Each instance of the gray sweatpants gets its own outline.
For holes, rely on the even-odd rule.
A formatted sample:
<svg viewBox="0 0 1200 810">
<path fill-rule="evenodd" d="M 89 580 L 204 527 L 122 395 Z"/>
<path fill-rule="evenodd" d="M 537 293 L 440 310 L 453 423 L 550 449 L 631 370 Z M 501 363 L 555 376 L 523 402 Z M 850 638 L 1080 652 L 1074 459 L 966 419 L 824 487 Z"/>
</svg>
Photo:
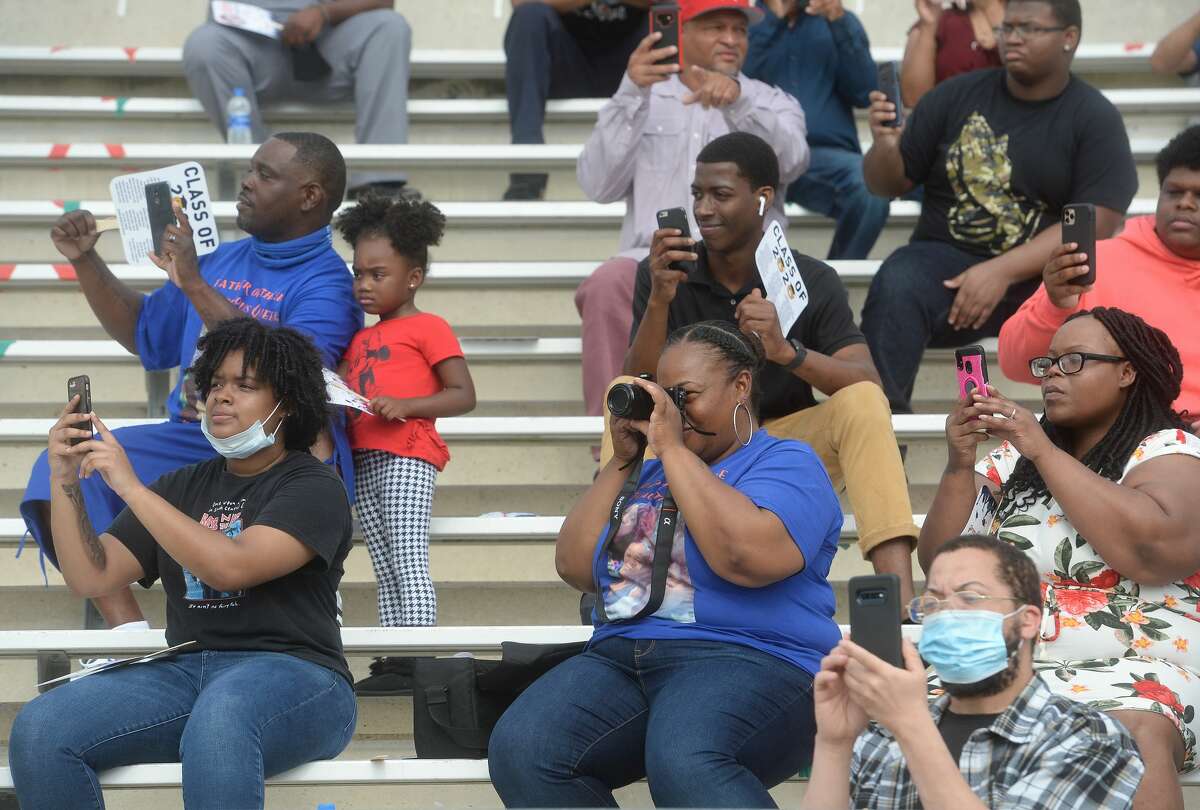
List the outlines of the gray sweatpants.
<svg viewBox="0 0 1200 810">
<path fill-rule="evenodd" d="M 314 43 L 333 73 L 315 82 L 296 82 L 287 49 L 280 41 L 209 22 L 192 31 L 183 47 L 183 65 L 189 87 L 223 137 L 226 127 L 226 105 L 235 87 L 242 87 L 253 104 L 252 126 L 255 142 L 262 142 L 269 135 L 262 118 L 260 106 L 284 101 L 333 102 L 354 98 L 356 113 L 356 142 L 378 144 L 404 144 L 408 138 L 407 98 L 410 68 L 411 30 L 404 16 L 387 9 L 364 12 L 322 32 Z M 400 170 L 350 173 L 349 188 L 365 183 L 406 179 Z M 289 13 L 312 3 L 293 0 L 258 0 L 255 4 L 271 9 L 277 21 L 284 22 Z"/>
</svg>

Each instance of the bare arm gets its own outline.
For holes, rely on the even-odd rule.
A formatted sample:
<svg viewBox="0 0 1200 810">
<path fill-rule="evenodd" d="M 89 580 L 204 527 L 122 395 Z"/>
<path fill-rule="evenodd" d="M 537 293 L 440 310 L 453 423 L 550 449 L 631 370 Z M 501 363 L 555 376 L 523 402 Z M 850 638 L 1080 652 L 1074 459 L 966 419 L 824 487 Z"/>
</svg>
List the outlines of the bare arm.
<svg viewBox="0 0 1200 810">
<path fill-rule="evenodd" d="M 625 373 L 630 375 L 653 374 L 657 367 L 657 361 L 666 342 L 669 313 L 669 304 L 658 305 L 652 302 L 648 306 L 638 328 L 635 338 L 626 355 L 624 369 Z"/>
<path fill-rule="evenodd" d="M 51 239 L 58 251 L 71 262 L 86 300 L 107 334 L 132 354 L 137 354 L 136 335 L 138 319 L 145 296 L 117 279 L 94 248 L 100 235 L 96 230 L 96 220 L 90 211 L 80 210 L 63 215 L 51 229 Z"/>
<path fill-rule="evenodd" d="M 211 329 L 224 321 L 247 316 L 231 302 L 207 283 L 201 274 L 190 223 L 180 207 L 176 205 L 174 209 L 177 221 L 164 229 L 163 252 L 161 256 L 151 253 L 148 258 L 166 272 L 170 280 L 180 288 L 201 317 L 206 328 Z"/>
<path fill-rule="evenodd" d="M 394 0 L 325 0 L 323 5 L 329 16 L 329 25 L 337 25 L 353 16 L 369 11 L 381 9 L 394 9 Z"/>
<path fill-rule="evenodd" d="M 869 190 L 876 195 L 891 198 L 901 197 L 915 186 L 905 173 L 904 160 L 900 150 L 900 141 L 904 127 L 889 127 L 884 124 L 896 118 L 895 104 L 888 101 L 883 93 L 877 91 L 870 94 L 872 103 L 868 114 L 873 140 L 872 145 L 864 157 L 863 166 L 864 179 Z"/>
<path fill-rule="evenodd" d="M 75 594 L 87 598 L 106 595 L 129 585 L 145 575 L 141 565 L 127 547 L 109 533 L 97 535 L 86 509 L 78 479 L 51 481 L 51 529 L 60 570 L 67 584 Z"/>
<path fill-rule="evenodd" d="M 1151 57 L 1150 63 L 1153 71 L 1162 74 L 1177 74 L 1193 72 L 1198 67 L 1194 48 L 1196 42 L 1200 37 L 1200 13 L 1196 13 L 1182 24 L 1174 29 L 1159 41 Z"/>
<path fill-rule="evenodd" d="M 800 366 L 793 370 L 793 374 L 828 396 L 850 385 L 865 381 L 881 385 L 880 378 L 871 358 L 867 344 L 854 344 L 838 350 L 829 356 L 809 349 Z"/>
<path fill-rule="evenodd" d="M 557 572 L 565 582 L 580 591 L 590 593 L 595 591 L 592 563 L 597 541 L 608 522 L 613 504 L 628 476 L 628 469 L 621 470 L 628 460 L 614 455 L 566 516 L 556 540 L 555 559 Z"/>
<path fill-rule="evenodd" d="M 937 51 L 936 36 L 936 22 L 931 23 L 922 20 L 909 32 L 903 57 L 900 78 L 901 95 L 904 105 L 910 109 L 914 108 L 921 98 L 936 85 L 936 55 Z"/>
<path fill-rule="evenodd" d="M 465 359 L 461 357 L 451 357 L 437 364 L 434 368 L 443 386 L 443 390 L 426 397 L 400 398 L 381 396 L 372 400 L 372 410 L 391 419 L 401 419 L 411 417 L 434 419 L 461 415 L 472 411 L 476 404 L 475 388 Z"/>
</svg>

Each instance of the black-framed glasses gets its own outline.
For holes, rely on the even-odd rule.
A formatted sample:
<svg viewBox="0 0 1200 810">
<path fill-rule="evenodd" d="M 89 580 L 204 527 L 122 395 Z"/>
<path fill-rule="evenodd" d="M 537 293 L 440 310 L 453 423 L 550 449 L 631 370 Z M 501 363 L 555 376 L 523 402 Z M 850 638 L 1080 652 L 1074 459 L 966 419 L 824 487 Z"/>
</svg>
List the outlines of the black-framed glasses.
<svg viewBox="0 0 1200 810">
<path fill-rule="evenodd" d="M 1080 372 L 1084 365 L 1086 360 L 1092 360 L 1106 362 L 1120 362 L 1128 359 L 1122 357 L 1084 352 L 1068 352 L 1056 358 L 1045 356 L 1032 358 L 1029 362 L 1030 373 L 1036 378 L 1043 378 L 1048 374 L 1051 367 L 1056 365 L 1063 374 L 1074 374 Z"/>
<path fill-rule="evenodd" d="M 952 592 L 946 599 L 939 599 L 929 594 L 916 597 L 911 600 L 908 606 L 908 614 L 911 620 L 917 623 L 922 623 L 925 618 L 944 609 L 959 610 L 966 610 L 979 609 L 986 601 L 997 600 L 1022 601 L 1018 598 L 1013 596 L 991 596 L 968 590 Z"/>
<path fill-rule="evenodd" d="M 1005 23 L 992 29 L 995 36 L 998 40 L 1007 39 L 1015 34 L 1022 41 L 1034 36 L 1052 32 L 1064 31 L 1068 26 L 1043 26 L 1025 23 L 1009 24 Z"/>
</svg>

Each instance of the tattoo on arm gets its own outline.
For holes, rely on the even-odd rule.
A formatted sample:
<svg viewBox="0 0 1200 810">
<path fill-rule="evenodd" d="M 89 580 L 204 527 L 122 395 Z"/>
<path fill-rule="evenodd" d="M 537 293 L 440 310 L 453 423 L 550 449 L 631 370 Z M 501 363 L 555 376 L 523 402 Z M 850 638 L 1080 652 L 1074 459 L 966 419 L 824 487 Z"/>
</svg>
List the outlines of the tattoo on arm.
<svg viewBox="0 0 1200 810">
<path fill-rule="evenodd" d="M 93 565 L 102 570 L 106 567 L 106 553 L 94 529 L 87 512 L 80 485 L 76 483 L 63 484 L 63 490 L 75 508 L 76 518 L 85 549 Z"/>
</svg>

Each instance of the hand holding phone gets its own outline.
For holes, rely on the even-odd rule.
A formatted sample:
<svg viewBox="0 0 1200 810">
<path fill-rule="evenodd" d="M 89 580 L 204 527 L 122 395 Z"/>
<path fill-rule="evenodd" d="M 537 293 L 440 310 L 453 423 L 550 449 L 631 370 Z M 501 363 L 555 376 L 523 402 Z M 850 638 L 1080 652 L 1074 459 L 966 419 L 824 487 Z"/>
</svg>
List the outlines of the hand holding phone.
<svg viewBox="0 0 1200 810">
<path fill-rule="evenodd" d="M 905 121 L 905 117 L 900 86 L 900 64 L 895 61 L 887 61 L 879 64 L 877 70 L 879 91 L 885 96 L 885 101 L 895 105 L 895 117 L 889 121 L 882 121 L 881 125 L 888 128 L 897 129 L 903 127 Z"/>
<path fill-rule="evenodd" d="M 1077 286 L 1087 286 L 1095 283 L 1096 275 L 1096 217 L 1095 206 L 1090 204 L 1070 204 L 1063 207 L 1062 244 L 1076 243 L 1078 247 L 1075 252 L 1087 255 L 1087 272 L 1073 279 L 1072 283 Z"/>
<path fill-rule="evenodd" d="M 858 576 L 850 578 L 848 585 L 851 641 L 893 666 L 904 669 L 899 598 L 900 588 L 899 578 L 894 574 Z"/>
<path fill-rule="evenodd" d="M 955 355 L 956 371 L 959 401 L 968 401 L 972 393 L 978 392 L 986 396 L 988 381 L 986 354 L 982 346 L 978 345 L 972 345 L 956 350 Z"/>
<path fill-rule="evenodd" d="M 661 33 L 661 38 L 654 44 L 655 50 L 674 46 L 676 50 L 674 54 L 666 55 L 653 63 L 657 65 L 682 65 L 682 54 L 680 28 L 679 3 L 656 3 L 651 6 L 649 13 L 651 33 Z"/>
<path fill-rule="evenodd" d="M 674 229 L 680 231 L 680 238 L 691 239 L 690 229 L 685 209 L 681 207 L 664 209 L 657 212 L 658 229 Z M 688 260 L 678 260 L 672 262 L 668 265 L 670 269 L 690 274 L 695 268 L 695 262 Z"/>
<path fill-rule="evenodd" d="M 69 401 L 78 395 L 80 399 L 72 413 L 89 413 L 93 412 L 90 385 L 90 379 L 87 374 L 70 378 L 67 382 L 67 397 Z M 93 432 L 94 428 L 93 423 L 89 420 L 75 424 L 76 428 Z M 69 444 L 73 446 L 89 440 L 83 437 L 73 437 L 68 440 Z"/>
</svg>

